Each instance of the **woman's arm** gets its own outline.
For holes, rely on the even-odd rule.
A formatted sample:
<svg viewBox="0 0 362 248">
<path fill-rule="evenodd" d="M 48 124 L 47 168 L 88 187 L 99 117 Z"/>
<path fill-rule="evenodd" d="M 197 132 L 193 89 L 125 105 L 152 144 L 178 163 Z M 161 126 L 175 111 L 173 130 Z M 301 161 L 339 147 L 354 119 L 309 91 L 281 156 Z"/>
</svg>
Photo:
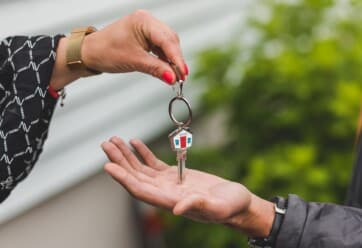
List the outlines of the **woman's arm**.
<svg viewBox="0 0 362 248">
<path fill-rule="evenodd" d="M 68 67 L 66 61 L 66 54 L 69 38 L 59 35 L 54 37 L 44 36 L 27 37 L 23 36 L 10 37 L 0 42 L 0 198 L 0 202 L 4 200 L 15 186 L 28 175 L 39 157 L 46 139 L 49 125 L 56 102 L 56 94 L 54 90 L 59 90 L 81 77 L 93 75 L 87 70 L 75 70 Z M 178 37 L 175 32 L 145 11 L 139 10 L 111 24 L 100 30 L 86 36 L 81 47 L 81 59 L 86 67 L 101 72 L 116 73 L 138 71 L 152 75 L 170 84 L 175 83 L 176 77 L 170 63 L 175 64 L 179 69 L 182 79 L 189 73 L 183 58 Z"/>
<path fill-rule="evenodd" d="M 58 42 L 63 37 L 58 35 L 54 37 L 46 36 L 31 36 L 33 37 L 21 36 L 10 37 L 0 42 L 0 159 L 0 202 L 4 200 L 15 186 L 29 174 L 40 154 L 45 140 L 47 136 L 48 128 L 53 112 L 57 100 L 51 96 L 47 91 L 53 68 L 55 61 L 55 54 Z"/>
</svg>

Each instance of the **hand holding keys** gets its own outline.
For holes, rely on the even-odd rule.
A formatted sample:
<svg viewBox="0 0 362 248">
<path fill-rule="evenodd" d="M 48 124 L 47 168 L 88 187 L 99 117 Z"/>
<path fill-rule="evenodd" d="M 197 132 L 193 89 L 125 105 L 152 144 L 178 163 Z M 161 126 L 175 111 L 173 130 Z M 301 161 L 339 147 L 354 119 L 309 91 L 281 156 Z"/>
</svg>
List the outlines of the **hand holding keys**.
<svg viewBox="0 0 362 248">
<path fill-rule="evenodd" d="M 192 133 L 189 128 L 192 120 L 192 112 L 190 104 L 184 96 L 182 91 L 184 82 L 178 76 L 176 84 L 179 88 L 175 97 L 170 100 L 169 107 L 169 115 L 173 123 L 178 127 L 174 131 L 169 134 L 169 138 L 171 147 L 174 152 L 175 150 L 177 154 L 176 159 L 178 163 L 178 170 L 179 182 L 182 183 L 183 177 L 183 173 L 185 169 L 186 160 L 187 156 L 187 149 L 192 146 Z M 181 101 L 185 103 L 187 107 L 189 112 L 189 116 L 186 122 L 181 122 L 176 119 L 173 114 L 173 103 L 177 101 Z M 175 72 L 176 70 L 176 75 L 178 75 L 178 69 L 176 66 Z"/>
</svg>

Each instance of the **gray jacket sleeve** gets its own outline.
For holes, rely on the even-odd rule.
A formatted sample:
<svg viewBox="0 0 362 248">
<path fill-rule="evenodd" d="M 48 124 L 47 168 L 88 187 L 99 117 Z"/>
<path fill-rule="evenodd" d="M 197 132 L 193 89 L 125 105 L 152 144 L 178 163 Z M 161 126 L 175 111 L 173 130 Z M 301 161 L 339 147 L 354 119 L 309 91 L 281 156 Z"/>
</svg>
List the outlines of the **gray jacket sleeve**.
<svg viewBox="0 0 362 248">
<path fill-rule="evenodd" d="M 293 194 L 288 197 L 288 206 L 286 214 L 277 239 L 276 248 L 362 248 L 362 209 L 325 203 L 320 203 L 306 202 Z"/>
</svg>

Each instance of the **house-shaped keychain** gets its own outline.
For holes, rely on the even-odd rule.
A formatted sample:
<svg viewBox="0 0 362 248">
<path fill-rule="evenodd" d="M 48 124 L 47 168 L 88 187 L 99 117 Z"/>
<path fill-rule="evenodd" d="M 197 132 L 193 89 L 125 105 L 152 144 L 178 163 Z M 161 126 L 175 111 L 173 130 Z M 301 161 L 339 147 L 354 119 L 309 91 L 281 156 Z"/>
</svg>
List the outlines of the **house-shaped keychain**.
<svg viewBox="0 0 362 248">
<path fill-rule="evenodd" d="M 177 129 L 169 135 L 169 137 L 172 149 L 175 151 L 180 150 L 184 150 L 192 146 L 192 133 L 188 130 L 181 128 L 182 129 Z"/>
</svg>

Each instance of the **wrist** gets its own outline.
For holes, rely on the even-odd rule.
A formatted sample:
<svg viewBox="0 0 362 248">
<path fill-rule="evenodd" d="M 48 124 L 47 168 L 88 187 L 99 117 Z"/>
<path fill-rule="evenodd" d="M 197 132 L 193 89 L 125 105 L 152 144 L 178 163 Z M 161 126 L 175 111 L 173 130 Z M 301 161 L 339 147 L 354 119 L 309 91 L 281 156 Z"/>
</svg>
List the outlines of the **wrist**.
<svg viewBox="0 0 362 248">
<path fill-rule="evenodd" d="M 95 36 L 99 31 L 88 34 L 84 38 L 83 43 L 81 49 L 81 58 L 85 67 L 90 69 L 91 70 L 98 70 L 100 71 L 97 65 L 97 56 L 94 55 L 95 50 L 96 52 L 96 47 L 93 45 L 98 43 L 94 40 Z M 88 70 L 85 71 L 90 75 L 94 75 L 94 72 L 93 74 Z"/>
<path fill-rule="evenodd" d="M 56 50 L 56 57 L 52 74 L 50 82 L 50 86 L 55 90 L 57 91 L 63 88 L 68 84 L 82 77 L 88 76 L 92 74 L 91 73 L 85 70 L 72 70 L 67 66 L 66 57 L 66 51 L 69 39 L 68 37 L 64 37 L 59 40 L 58 46 Z"/>
<path fill-rule="evenodd" d="M 238 230 L 245 234 L 249 236 L 258 237 L 267 237 L 270 233 L 274 219 L 275 215 L 274 204 L 259 197 L 253 194 L 252 194 L 249 206 L 246 211 L 244 211 L 232 217 L 227 221 L 226 225 Z"/>
<path fill-rule="evenodd" d="M 273 198 L 273 199 L 275 214 L 273 222 L 272 227 L 268 236 L 266 238 L 265 236 L 261 237 L 249 237 L 249 239 L 248 243 L 250 247 L 260 247 L 260 248 L 264 247 L 266 248 L 275 247 L 277 243 L 277 238 L 280 230 L 283 223 L 285 214 L 286 214 L 287 208 L 287 202 L 284 198 L 277 196 Z"/>
</svg>

